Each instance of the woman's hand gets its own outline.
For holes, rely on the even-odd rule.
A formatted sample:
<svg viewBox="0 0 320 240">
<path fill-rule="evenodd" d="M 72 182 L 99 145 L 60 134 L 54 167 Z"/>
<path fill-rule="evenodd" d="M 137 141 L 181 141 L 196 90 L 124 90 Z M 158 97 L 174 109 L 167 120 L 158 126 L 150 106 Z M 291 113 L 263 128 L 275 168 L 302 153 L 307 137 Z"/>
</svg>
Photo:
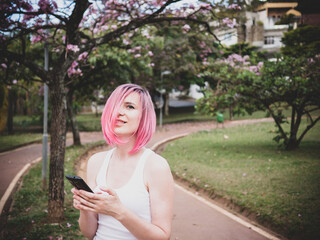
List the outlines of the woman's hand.
<svg viewBox="0 0 320 240">
<path fill-rule="evenodd" d="M 121 203 L 118 196 L 114 190 L 106 188 L 100 187 L 101 192 L 96 193 L 92 193 L 82 190 L 78 190 L 74 188 L 71 190 L 74 194 L 73 199 L 74 197 L 74 208 L 78 209 L 111 216 L 119 220 L 124 210 L 124 206 Z"/>
<path fill-rule="evenodd" d="M 72 188 L 71 191 L 74 195 L 73 196 L 73 207 L 79 210 L 80 210 L 79 205 L 80 207 L 80 202 L 76 199 L 77 197 L 75 196 L 79 196 L 78 194 L 79 192 L 76 188 Z"/>
</svg>

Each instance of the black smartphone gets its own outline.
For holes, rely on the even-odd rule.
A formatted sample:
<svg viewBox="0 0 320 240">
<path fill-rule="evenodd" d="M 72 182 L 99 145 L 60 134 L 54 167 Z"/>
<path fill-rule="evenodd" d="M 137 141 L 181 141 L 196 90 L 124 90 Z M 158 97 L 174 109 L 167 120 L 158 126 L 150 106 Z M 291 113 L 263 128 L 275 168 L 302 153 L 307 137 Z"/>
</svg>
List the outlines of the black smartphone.
<svg viewBox="0 0 320 240">
<path fill-rule="evenodd" d="M 84 190 L 90 192 L 94 193 L 93 192 L 91 189 L 82 178 L 78 176 L 67 175 L 65 176 L 72 185 L 79 190 Z"/>
</svg>

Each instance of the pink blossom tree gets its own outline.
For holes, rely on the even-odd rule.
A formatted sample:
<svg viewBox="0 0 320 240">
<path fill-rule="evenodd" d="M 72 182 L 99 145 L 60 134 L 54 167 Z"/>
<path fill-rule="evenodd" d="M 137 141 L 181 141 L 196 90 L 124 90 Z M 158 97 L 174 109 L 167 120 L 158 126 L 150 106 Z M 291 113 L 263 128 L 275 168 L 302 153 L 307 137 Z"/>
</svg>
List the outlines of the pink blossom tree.
<svg viewBox="0 0 320 240">
<path fill-rule="evenodd" d="M 12 66 L 16 63 L 22 64 L 49 86 L 52 108 L 50 154 L 50 168 L 49 191 L 48 212 L 50 221 L 55 222 L 60 221 L 63 217 L 64 189 L 64 161 L 66 138 L 66 91 L 65 80 L 67 76 L 70 80 L 75 76 L 81 76 L 82 72 L 79 62 L 85 59 L 96 47 L 111 43 L 123 37 L 124 44 L 130 44 L 130 35 L 137 29 L 149 24 L 153 24 L 164 21 L 181 21 L 197 23 L 212 34 L 208 21 L 214 14 L 214 7 L 209 4 L 203 4 L 196 7 L 184 5 L 179 9 L 169 7 L 179 0 L 156 1 L 146 0 L 130 0 L 126 1 L 110 0 L 99 1 L 77 0 L 70 2 L 68 6 L 59 6 L 54 0 L 39 0 L 36 5 L 27 0 L 5 0 L 0 3 L 1 18 L 0 23 L 0 41 L 1 45 L 0 56 L 1 71 L 16 71 Z M 45 71 L 39 61 L 26 47 L 31 37 L 31 45 L 47 42 L 50 47 L 51 58 L 49 71 Z M 13 44 L 17 44 L 17 48 L 9 48 Z M 186 25 L 183 30 L 189 31 Z M 135 56 L 139 58 L 138 52 Z"/>
<path fill-rule="evenodd" d="M 221 50 L 221 57 L 215 60 L 209 59 L 208 63 L 205 70 L 201 72 L 198 76 L 207 80 L 210 85 L 211 89 L 207 90 L 204 98 L 199 100 L 196 107 L 197 111 L 208 114 L 213 115 L 220 111 L 224 111 L 227 107 L 229 111 L 231 121 L 234 114 L 243 114 L 245 109 L 249 111 L 254 111 L 251 102 L 244 100 L 245 97 L 240 95 L 239 89 L 233 87 L 237 84 L 241 85 L 243 78 L 250 76 L 253 78 L 260 76 L 263 65 L 262 59 L 255 56 L 252 51 L 253 56 L 245 55 L 243 56 L 236 53 L 232 53 L 225 57 L 222 57 L 225 53 Z M 228 48 L 224 50 L 231 51 Z"/>
</svg>

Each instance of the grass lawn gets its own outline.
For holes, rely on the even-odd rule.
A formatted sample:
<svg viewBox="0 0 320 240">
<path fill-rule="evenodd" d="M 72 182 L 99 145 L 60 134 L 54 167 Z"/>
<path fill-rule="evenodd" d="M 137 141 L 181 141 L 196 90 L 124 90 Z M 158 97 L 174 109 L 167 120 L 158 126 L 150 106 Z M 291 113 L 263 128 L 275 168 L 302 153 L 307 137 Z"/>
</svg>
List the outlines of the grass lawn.
<svg viewBox="0 0 320 240">
<path fill-rule="evenodd" d="M 211 131 L 203 131 L 175 141 L 169 144 L 162 154 L 168 160 L 173 172 L 176 177 L 186 180 L 193 186 L 197 188 L 205 189 L 211 197 L 219 196 L 231 201 L 244 210 L 248 210 L 256 215 L 256 219 L 261 223 L 271 225 L 273 229 L 280 231 L 291 239 L 320 239 L 320 143 L 320 125 L 316 126 L 305 138 L 299 150 L 289 152 L 277 147 L 273 139 L 274 123 L 260 123 L 258 124 L 219 129 Z"/>
<path fill-rule="evenodd" d="M 42 134 L 36 133 L 22 133 L 20 134 L 8 135 L 4 134 L 0 135 L 0 152 L 6 151 L 22 145 L 31 143 L 32 142 L 41 142 L 42 138 Z"/>
</svg>

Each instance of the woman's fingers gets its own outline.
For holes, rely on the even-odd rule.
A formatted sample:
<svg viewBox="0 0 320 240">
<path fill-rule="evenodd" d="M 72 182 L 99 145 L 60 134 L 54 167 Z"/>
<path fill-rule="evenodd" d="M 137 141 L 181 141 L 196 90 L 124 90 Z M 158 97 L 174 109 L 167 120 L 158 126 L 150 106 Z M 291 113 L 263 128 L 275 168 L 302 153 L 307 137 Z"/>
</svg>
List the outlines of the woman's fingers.
<svg viewBox="0 0 320 240">
<path fill-rule="evenodd" d="M 80 196 L 88 201 L 93 200 L 97 200 L 101 199 L 101 195 L 92 193 L 82 190 L 79 191 L 79 196 Z"/>
<path fill-rule="evenodd" d="M 73 202 L 73 206 L 77 209 L 79 209 L 80 203 L 77 199 L 74 198 Z"/>
</svg>

